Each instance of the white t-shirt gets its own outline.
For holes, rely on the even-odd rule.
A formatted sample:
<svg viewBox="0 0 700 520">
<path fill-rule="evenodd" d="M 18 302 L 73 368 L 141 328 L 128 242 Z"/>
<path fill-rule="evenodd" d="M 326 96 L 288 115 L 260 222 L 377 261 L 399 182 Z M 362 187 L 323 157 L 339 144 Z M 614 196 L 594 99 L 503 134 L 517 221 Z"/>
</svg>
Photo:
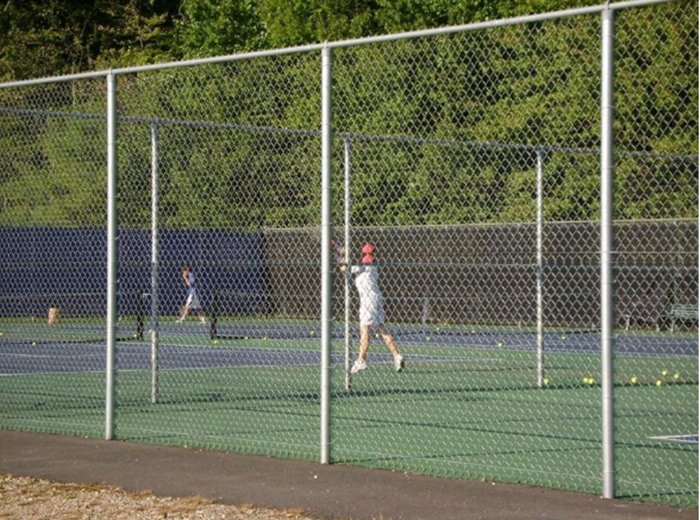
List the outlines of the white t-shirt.
<svg viewBox="0 0 700 520">
<path fill-rule="evenodd" d="M 373 326 L 383 324 L 385 320 L 383 308 L 383 297 L 379 287 L 378 278 L 378 272 L 376 266 L 371 264 L 366 264 L 352 267 L 351 272 L 356 275 L 355 282 L 360 298 L 360 324 Z"/>
</svg>

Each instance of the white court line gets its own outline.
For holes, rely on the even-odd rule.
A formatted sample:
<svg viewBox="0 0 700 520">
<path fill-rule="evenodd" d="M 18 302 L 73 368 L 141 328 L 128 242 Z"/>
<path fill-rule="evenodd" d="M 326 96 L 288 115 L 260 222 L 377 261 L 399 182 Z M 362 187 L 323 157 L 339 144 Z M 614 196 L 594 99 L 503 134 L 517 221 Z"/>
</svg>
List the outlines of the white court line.
<svg viewBox="0 0 700 520">
<path fill-rule="evenodd" d="M 693 443 L 697 444 L 699 441 L 699 434 L 688 434 L 686 435 L 657 436 L 650 437 L 650 439 L 657 440 L 663 440 L 675 442 L 686 443 Z"/>
</svg>

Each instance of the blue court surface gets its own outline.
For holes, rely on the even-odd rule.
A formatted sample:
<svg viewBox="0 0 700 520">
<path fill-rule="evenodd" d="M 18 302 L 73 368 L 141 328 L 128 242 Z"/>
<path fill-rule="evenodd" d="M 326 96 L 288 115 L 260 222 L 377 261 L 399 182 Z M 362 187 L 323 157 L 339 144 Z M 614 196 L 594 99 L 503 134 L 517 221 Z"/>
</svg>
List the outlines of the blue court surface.
<svg viewBox="0 0 700 520">
<path fill-rule="evenodd" d="M 240 325 L 219 327 L 217 339 L 211 339 L 209 328 L 193 321 L 184 325 L 168 323 L 159 328 L 158 368 L 163 370 L 255 366 L 311 366 L 320 364 L 320 328 L 306 325 Z M 531 330 L 514 330 L 422 329 L 416 326 L 397 326 L 390 329 L 409 362 L 425 361 L 446 363 L 493 362 L 496 367 L 510 356 L 522 359 L 537 354 L 538 336 Z M 80 334 L 96 338 L 100 335 L 86 328 L 49 334 L 42 330 L 43 337 L 28 340 L 26 332 L 14 334 L 11 329 L 0 338 L 0 375 L 39 373 L 100 372 L 105 370 L 106 342 L 99 339 L 81 339 Z M 623 357 L 698 357 L 698 337 L 691 334 L 620 333 L 615 338 L 615 355 Z M 600 351 L 600 335 L 595 332 L 548 331 L 544 333 L 542 342 L 545 355 L 564 354 L 596 356 Z M 116 343 L 116 369 L 121 370 L 147 370 L 152 367 L 150 334 L 146 331 L 142 340 L 128 339 Z M 332 331 L 331 364 L 344 365 L 344 327 L 335 326 Z M 372 337 L 372 355 L 375 362 L 391 362 L 380 337 Z M 351 351 L 356 351 L 359 339 L 353 326 L 349 337 Z"/>
</svg>

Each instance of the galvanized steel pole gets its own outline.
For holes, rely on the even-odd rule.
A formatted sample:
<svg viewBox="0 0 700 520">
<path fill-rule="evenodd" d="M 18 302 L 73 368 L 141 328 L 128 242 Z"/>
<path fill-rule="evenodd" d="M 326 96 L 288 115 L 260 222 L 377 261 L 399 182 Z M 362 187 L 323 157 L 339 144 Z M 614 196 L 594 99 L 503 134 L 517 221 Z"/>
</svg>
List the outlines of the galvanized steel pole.
<svg viewBox="0 0 700 520">
<path fill-rule="evenodd" d="M 537 222 L 536 228 L 537 238 L 537 281 L 537 365 L 538 369 L 537 380 L 538 387 L 542 388 L 544 384 L 544 339 L 543 308 L 543 200 L 543 151 L 539 150 L 537 153 Z"/>
<path fill-rule="evenodd" d="M 321 446 L 320 463 L 325 464 L 330 463 L 330 352 L 331 342 L 332 296 L 331 243 L 332 235 L 331 219 L 332 139 L 332 104 L 331 100 L 332 82 L 332 63 L 331 50 L 330 46 L 324 46 L 321 53 L 322 57 L 322 173 L 321 186 L 322 190 L 321 233 L 321 363 Z"/>
<path fill-rule="evenodd" d="M 613 58 L 614 50 L 614 13 L 610 10 L 606 10 L 601 13 L 602 19 L 601 93 L 601 213 L 600 217 L 601 249 L 600 255 L 601 327 L 601 365 L 602 399 L 603 485 L 603 498 L 615 498 L 614 431 L 614 378 L 613 367 L 614 327 L 613 278 L 613 179 L 614 173 L 613 140 L 613 123 L 614 115 L 613 92 L 614 70 Z"/>
<path fill-rule="evenodd" d="M 344 322 L 345 352 L 345 387 L 348 392 L 352 390 L 352 381 L 350 371 L 350 327 L 351 311 L 350 306 L 351 298 L 350 293 L 351 277 L 349 257 L 351 244 L 351 239 L 350 235 L 351 231 L 350 217 L 351 213 L 351 141 L 349 137 L 344 140 L 344 160 L 345 164 L 344 175 L 344 215 L 345 237 L 344 245 L 345 253 L 344 257 L 346 269 L 344 279 L 345 318 Z"/>
<path fill-rule="evenodd" d="M 158 176 L 159 156 L 159 130 L 157 122 L 151 125 L 152 157 L 152 213 L 151 260 L 151 367 L 152 371 L 151 392 L 151 402 L 155 404 L 158 400 L 158 358 L 159 324 L 158 314 L 159 310 L 159 213 L 159 181 Z"/>
<path fill-rule="evenodd" d="M 118 293 L 118 222 L 117 205 L 118 200 L 117 171 L 117 89 L 116 75 L 110 72 L 107 76 L 107 222 L 107 308 L 106 331 L 106 362 L 105 371 L 106 383 L 105 406 L 105 440 L 112 440 L 114 433 L 114 419 L 115 357 Z"/>
</svg>

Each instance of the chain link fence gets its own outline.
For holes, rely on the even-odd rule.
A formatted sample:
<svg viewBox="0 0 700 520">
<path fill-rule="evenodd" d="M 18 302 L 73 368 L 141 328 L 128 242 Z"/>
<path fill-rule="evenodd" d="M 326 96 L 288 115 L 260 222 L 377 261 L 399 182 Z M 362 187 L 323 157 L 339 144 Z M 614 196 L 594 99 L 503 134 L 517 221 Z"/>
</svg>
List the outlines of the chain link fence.
<svg viewBox="0 0 700 520">
<path fill-rule="evenodd" d="M 0 427 L 103 438 L 113 412 L 112 438 L 316 460 L 328 427 L 331 461 L 453 477 L 523 483 L 600 494 L 604 462 L 601 277 L 601 7 L 572 16 L 551 15 L 449 31 L 332 45 L 332 135 L 330 215 L 335 245 L 325 244 L 323 202 L 321 47 L 235 57 L 191 66 L 117 70 L 117 312 L 114 346 L 108 341 L 109 189 L 105 165 L 109 162 L 105 80 L 99 76 L 0 88 L 0 265 Z M 698 310 L 697 1 L 615 10 L 614 139 L 614 454 L 616 496 L 697 508 L 698 486 Z M 367 300 L 360 292 L 374 274 L 386 325 L 366 324 Z M 325 338 L 322 254 L 333 254 L 330 336 Z M 329 341 L 330 387 L 324 388 L 322 342 Z M 373 246 L 373 257 L 361 254 L 367 243 Z"/>
</svg>

